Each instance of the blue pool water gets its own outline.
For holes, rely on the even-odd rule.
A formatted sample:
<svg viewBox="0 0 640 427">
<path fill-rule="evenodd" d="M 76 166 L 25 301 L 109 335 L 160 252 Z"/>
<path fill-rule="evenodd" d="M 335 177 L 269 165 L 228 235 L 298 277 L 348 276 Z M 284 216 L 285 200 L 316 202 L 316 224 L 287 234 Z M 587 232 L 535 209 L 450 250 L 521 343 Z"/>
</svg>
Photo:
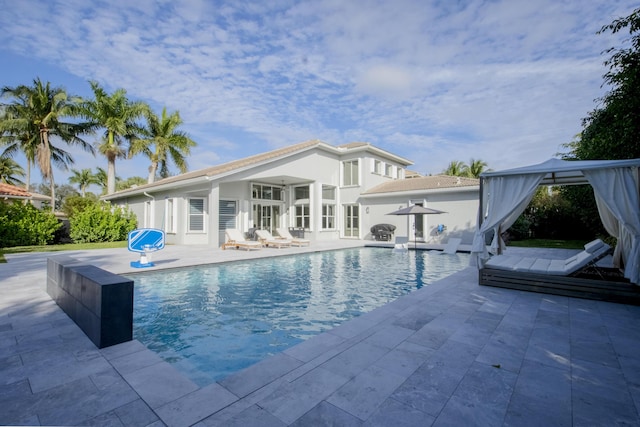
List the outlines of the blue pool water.
<svg viewBox="0 0 640 427">
<path fill-rule="evenodd" d="M 128 276 L 134 280 L 134 337 L 172 364 L 199 385 L 204 386 L 288 348 L 308 338 L 459 270 L 468 265 L 468 254 L 442 255 L 436 252 L 416 251 L 397 253 L 381 248 L 359 248 L 254 260 L 168 271 L 148 272 Z"/>
</svg>

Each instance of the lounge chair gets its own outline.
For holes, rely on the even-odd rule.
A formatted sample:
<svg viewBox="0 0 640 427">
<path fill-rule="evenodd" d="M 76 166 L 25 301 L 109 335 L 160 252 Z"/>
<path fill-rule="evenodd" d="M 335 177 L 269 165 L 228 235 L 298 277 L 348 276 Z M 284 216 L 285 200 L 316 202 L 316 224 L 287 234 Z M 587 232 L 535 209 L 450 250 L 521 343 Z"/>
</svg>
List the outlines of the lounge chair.
<svg viewBox="0 0 640 427">
<path fill-rule="evenodd" d="M 273 236 L 268 230 L 259 229 L 255 231 L 259 241 L 263 246 L 270 247 L 281 248 L 285 247 L 289 247 L 292 245 L 292 241 L 285 239 L 278 239 Z"/>
<path fill-rule="evenodd" d="M 289 231 L 285 228 L 277 228 L 276 231 L 278 235 L 282 238 L 287 240 L 290 241 L 292 246 L 306 246 L 310 245 L 310 241 L 309 240 L 293 237 Z"/>
<path fill-rule="evenodd" d="M 243 234 L 240 230 L 236 229 L 228 229 L 224 231 L 228 240 L 221 246 L 223 250 L 229 247 L 248 250 L 255 249 L 260 249 L 263 245 L 257 241 L 246 240 Z"/>
<path fill-rule="evenodd" d="M 448 242 L 445 245 L 443 249 L 440 253 L 441 254 L 454 254 L 456 253 L 461 242 L 461 238 L 449 238 Z"/>
<path fill-rule="evenodd" d="M 394 245 L 393 252 L 407 252 L 408 250 L 408 237 L 404 236 L 396 236 Z"/>
<path fill-rule="evenodd" d="M 597 239 L 586 244 L 583 251 L 567 259 L 552 259 L 512 256 L 504 255 L 494 256 L 485 263 L 485 268 L 492 269 L 541 274 L 548 275 L 569 276 L 577 273 L 584 268 L 588 266 L 595 266 L 596 262 L 605 256 L 610 253 L 611 247 L 599 239 Z"/>
</svg>

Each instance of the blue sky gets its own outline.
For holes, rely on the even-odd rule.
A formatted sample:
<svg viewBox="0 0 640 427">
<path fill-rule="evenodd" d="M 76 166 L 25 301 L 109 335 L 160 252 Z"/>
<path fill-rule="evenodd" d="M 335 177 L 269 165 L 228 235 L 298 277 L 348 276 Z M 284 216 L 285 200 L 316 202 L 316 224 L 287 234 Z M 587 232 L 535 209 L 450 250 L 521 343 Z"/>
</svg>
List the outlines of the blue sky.
<svg viewBox="0 0 640 427">
<path fill-rule="evenodd" d="M 180 113 L 185 123 L 182 128 L 198 143 L 188 160 L 190 171 L 311 139 L 319 139 L 333 145 L 362 140 L 414 161 L 413 170 L 437 175 L 453 160 L 483 159 L 495 170 L 544 161 L 554 155 L 581 130 L 581 121 L 606 91 L 602 86 L 604 50 L 621 44 L 622 37 L 595 33 L 616 18 L 629 15 L 637 4 L 628 0 L 502 0 L 490 1 L 364 0 L 294 1 L 121 0 L 105 1 L 67 0 L 0 0 L 0 86 L 30 85 L 35 77 L 65 87 L 70 94 L 91 96 L 88 80 L 99 81 L 109 92 L 124 87 L 131 99 L 147 101 L 159 114 L 163 106 Z M 116 162 L 118 177 L 145 176 L 149 160 L 142 157 Z M 75 169 L 106 167 L 106 159 L 69 148 L 76 160 Z M 56 182 L 65 182 L 69 172 L 55 170 Z"/>
</svg>

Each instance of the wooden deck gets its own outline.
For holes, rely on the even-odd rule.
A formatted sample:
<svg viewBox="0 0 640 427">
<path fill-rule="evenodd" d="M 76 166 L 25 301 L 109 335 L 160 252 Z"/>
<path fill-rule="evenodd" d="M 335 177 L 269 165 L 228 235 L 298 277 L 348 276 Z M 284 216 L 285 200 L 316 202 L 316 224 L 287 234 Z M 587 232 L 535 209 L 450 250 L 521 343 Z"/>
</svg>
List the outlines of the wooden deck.
<svg viewBox="0 0 640 427">
<path fill-rule="evenodd" d="M 624 279 L 613 280 L 600 278 L 596 275 L 582 276 L 557 276 L 483 268 L 479 270 L 479 284 L 482 285 L 542 293 L 597 300 L 636 305 L 640 305 L 640 286 L 633 285 Z"/>
</svg>

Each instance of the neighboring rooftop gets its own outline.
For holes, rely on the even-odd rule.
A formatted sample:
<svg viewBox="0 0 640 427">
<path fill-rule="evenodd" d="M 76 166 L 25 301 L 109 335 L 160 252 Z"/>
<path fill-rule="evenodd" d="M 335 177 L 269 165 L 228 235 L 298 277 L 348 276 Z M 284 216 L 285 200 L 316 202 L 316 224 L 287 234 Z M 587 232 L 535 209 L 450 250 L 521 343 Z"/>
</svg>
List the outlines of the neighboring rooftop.
<svg viewBox="0 0 640 427">
<path fill-rule="evenodd" d="M 472 187 L 479 186 L 479 179 L 462 177 L 442 175 L 431 176 L 415 177 L 399 180 L 395 180 L 383 183 L 364 192 L 363 195 L 412 191 L 417 191 L 441 189 L 451 188 Z"/>
</svg>

